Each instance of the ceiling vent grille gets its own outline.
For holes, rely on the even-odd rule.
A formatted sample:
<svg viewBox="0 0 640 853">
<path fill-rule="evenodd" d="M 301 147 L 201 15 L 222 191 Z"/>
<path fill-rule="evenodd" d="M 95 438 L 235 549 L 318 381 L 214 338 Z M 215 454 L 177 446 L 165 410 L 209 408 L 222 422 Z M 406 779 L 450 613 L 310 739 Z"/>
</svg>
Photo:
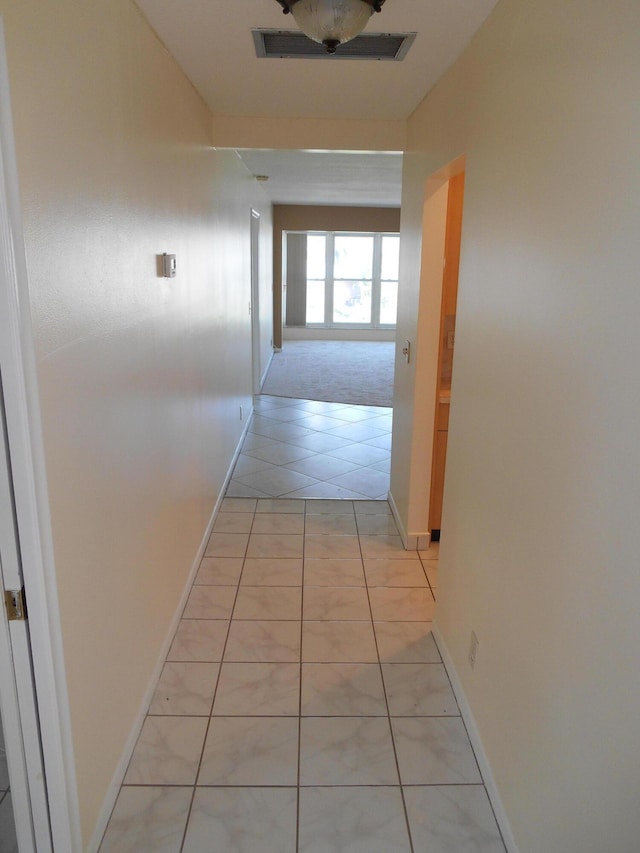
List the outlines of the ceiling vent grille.
<svg viewBox="0 0 640 853">
<path fill-rule="evenodd" d="M 324 46 L 313 41 L 299 31 L 292 31 L 253 29 L 253 35 L 257 58 L 286 58 L 338 60 L 372 60 L 401 61 L 406 55 L 415 38 L 416 33 L 370 34 L 361 34 L 345 44 L 338 46 L 336 53 L 332 55 L 328 54 Z"/>
</svg>

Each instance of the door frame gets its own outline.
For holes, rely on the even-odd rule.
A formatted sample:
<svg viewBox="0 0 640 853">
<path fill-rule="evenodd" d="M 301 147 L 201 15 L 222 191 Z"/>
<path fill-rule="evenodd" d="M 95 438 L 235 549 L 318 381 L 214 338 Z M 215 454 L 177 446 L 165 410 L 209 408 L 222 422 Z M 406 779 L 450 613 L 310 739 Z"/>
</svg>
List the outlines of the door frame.
<svg viewBox="0 0 640 853">
<path fill-rule="evenodd" d="M 39 720 L 39 734 L 27 728 L 25 718 L 20 721 L 28 766 L 33 766 L 34 755 L 41 747 L 45 778 L 40 783 L 45 788 L 53 849 L 57 852 L 81 851 L 80 823 L 58 601 L 34 348 L 10 95 L 9 79 L 3 22 L 0 17 L 0 366 L 3 382 L 6 426 L 17 534 L 29 619 L 21 624 L 23 639 L 29 634 L 31 669 L 28 665 L 29 645 L 23 641 L 13 645 L 17 691 L 23 702 L 33 702 L 32 719 Z M 42 834 L 42 804 L 32 799 L 32 811 Z M 17 820 L 25 820 L 18 809 Z"/>
<path fill-rule="evenodd" d="M 11 794 L 11 803 L 19 851 L 51 852 L 51 836 L 37 706 L 34 689 L 28 625 L 26 621 L 10 620 L 1 594 L 5 590 L 20 590 L 24 586 L 16 516 L 11 463 L 7 434 L 2 375 L 0 368 L 0 711 Z"/>
<path fill-rule="evenodd" d="M 260 324 L 260 299 L 259 295 L 260 285 L 260 213 L 252 208 L 251 213 L 250 241 L 251 263 L 251 331 L 252 353 L 252 395 L 259 395 L 261 388 L 261 347 Z"/>
</svg>

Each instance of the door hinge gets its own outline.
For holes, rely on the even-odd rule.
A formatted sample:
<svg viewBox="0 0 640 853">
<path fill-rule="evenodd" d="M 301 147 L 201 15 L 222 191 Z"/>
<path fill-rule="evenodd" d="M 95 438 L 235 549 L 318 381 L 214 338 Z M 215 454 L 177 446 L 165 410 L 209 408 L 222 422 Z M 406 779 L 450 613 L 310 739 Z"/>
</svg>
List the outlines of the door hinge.
<svg viewBox="0 0 640 853">
<path fill-rule="evenodd" d="M 5 605 L 7 613 L 7 617 L 9 621 L 23 621 L 27 619 L 27 612 L 25 594 L 24 588 L 17 590 L 5 590 Z"/>
</svg>

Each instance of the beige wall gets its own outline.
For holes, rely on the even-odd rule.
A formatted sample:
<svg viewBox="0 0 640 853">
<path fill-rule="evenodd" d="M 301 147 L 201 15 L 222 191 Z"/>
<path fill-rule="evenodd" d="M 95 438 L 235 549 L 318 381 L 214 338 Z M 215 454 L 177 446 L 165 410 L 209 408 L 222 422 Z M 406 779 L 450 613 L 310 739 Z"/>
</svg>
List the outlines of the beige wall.
<svg viewBox="0 0 640 853">
<path fill-rule="evenodd" d="M 466 154 L 465 206 L 440 568 L 441 580 L 436 620 L 472 710 L 521 853 L 634 852 L 640 836 L 636 775 L 640 766 L 638 653 L 640 584 L 636 535 L 640 479 L 638 366 L 639 362 L 640 174 L 637 166 L 640 5 L 634 0 L 605 4 L 594 0 L 502 0 L 480 33 L 411 119 L 404 191 L 403 232 L 404 284 L 419 277 L 419 218 L 427 177 L 461 154 Z M 479 635 L 479 653 L 472 672 L 466 658 L 471 630 Z"/>
<path fill-rule="evenodd" d="M 233 152 L 214 152 L 210 147 L 210 114 L 129 0 L 94 3 L 72 0 L 0 2 L 5 24 L 32 302 L 64 646 L 84 841 L 91 836 L 108 787 L 137 714 L 244 424 L 239 420 L 239 406 L 251 406 L 250 299 L 250 207 L 262 213 L 264 288 L 270 290 L 271 212 L 264 195 Z M 173 281 L 156 277 L 156 255 L 165 251 L 177 253 L 178 275 Z"/>
<path fill-rule="evenodd" d="M 400 231 L 400 210 L 396 208 L 386 208 L 335 206 L 273 205 L 273 234 L 274 256 L 273 274 L 274 290 L 274 345 L 280 347 L 282 343 L 282 237 L 284 231 L 327 230 L 388 232 Z"/>
</svg>

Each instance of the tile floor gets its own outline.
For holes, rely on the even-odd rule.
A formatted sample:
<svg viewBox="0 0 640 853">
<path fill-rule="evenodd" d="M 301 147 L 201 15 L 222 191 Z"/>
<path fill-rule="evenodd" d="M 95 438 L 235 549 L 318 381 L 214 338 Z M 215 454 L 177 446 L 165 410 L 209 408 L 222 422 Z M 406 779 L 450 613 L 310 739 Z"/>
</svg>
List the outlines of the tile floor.
<svg viewBox="0 0 640 853">
<path fill-rule="evenodd" d="M 269 497 L 347 499 L 386 499 L 389 488 L 392 412 L 390 408 L 359 406 L 262 395 L 256 399 L 254 416 L 232 476 L 226 495 L 237 497 Z"/>
<path fill-rule="evenodd" d="M 461 853 L 504 853 L 504 848 L 465 728 L 430 629 L 437 585 L 437 545 L 425 553 L 403 551 L 386 501 L 227 498 L 223 503 L 124 780 L 100 851 L 171 853 Z"/>
<path fill-rule="evenodd" d="M 3 736 L 2 722 L 0 719 L 0 853 L 17 853 L 18 850 L 9 782 L 8 769 Z"/>
</svg>

